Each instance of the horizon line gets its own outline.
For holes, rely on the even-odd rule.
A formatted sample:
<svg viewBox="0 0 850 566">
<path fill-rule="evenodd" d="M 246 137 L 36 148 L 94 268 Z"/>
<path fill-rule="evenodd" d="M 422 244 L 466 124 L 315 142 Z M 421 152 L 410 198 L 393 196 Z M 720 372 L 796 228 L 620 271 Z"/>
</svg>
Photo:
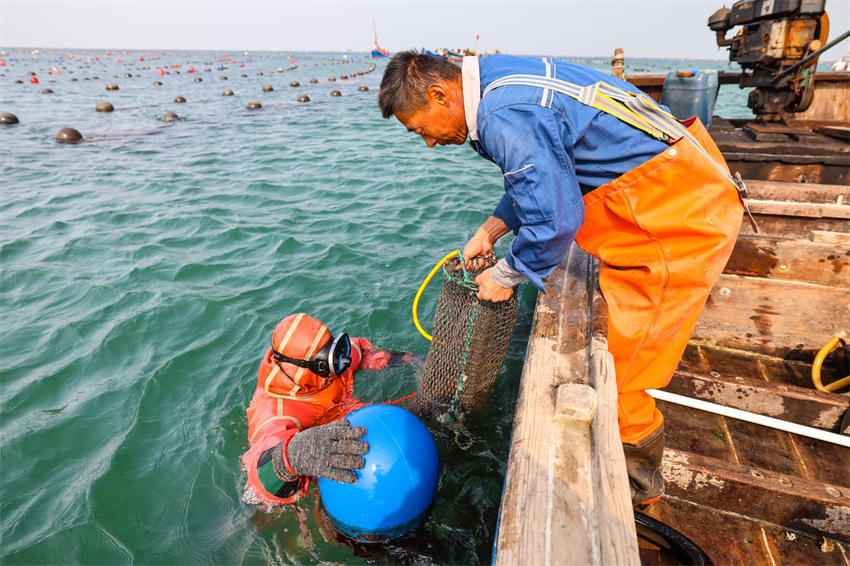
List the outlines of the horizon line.
<svg viewBox="0 0 850 566">
<path fill-rule="evenodd" d="M 227 52 L 238 52 L 242 54 L 259 53 L 300 53 L 309 54 L 313 53 L 330 54 L 370 54 L 371 50 L 362 51 L 346 50 L 316 50 L 284 49 L 276 48 L 271 50 L 257 49 L 248 49 L 236 48 L 223 50 L 209 49 L 186 49 L 164 48 L 159 49 L 143 48 L 100 48 L 78 47 L 64 47 L 6 46 L 0 45 L 0 50 L 8 52 L 15 50 L 28 52 L 37 51 L 41 54 L 45 50 L 95 51 L 110 52 L 114 54 L 150 53 L 157 53 L 165 51 L 177 52 L 184 57 L 187 53 L 208 52 L 222 53 Z M 531 56 L 555 56 L 577 58 L 609 58 L 614 55 L 568 55 L 564 54 L 554 55 L 547 53 L 506 53 L 500 51 L 500 54 L 507 54 L 524 57 Z M 652 56 L 633 56 L 632 59 L 656 59 L 663 60 L 667 59 L 678 60 L 709 61 L 728 62 L 728 59 L 722 59 L 691 57 L 682 58 L 678 57 Z M 391 52 L 391 56 L 399 51 Z M 496 53 L 487 53 L 491 55 Z"/>
</svg>

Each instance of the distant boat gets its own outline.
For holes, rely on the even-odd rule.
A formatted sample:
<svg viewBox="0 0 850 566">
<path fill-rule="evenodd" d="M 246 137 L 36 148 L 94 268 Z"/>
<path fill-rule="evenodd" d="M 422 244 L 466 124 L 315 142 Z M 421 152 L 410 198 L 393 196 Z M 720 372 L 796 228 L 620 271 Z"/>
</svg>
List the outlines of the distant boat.
<svg viewBox="0 0 850 566">
<path fill-rule="evenodd" d="M 443 58 L 456 63 L 461 63 L 463 60 L 463 55 L 451 51 L 443 48 L 439 48 L 434 51 L 427 50 L 424 46 L 421 50 L 422 53 L 433 56 Z"/>
<path fill-rule="evenodd" d="M 376 48 L 372 50 L 371 54 L 373 58 L 383 58 L 391 56 L 389 51 L 380 47 L 378 43 L 376 27 L 375 21 L 373 21 L 373 28 L 375 41 L 374 42 Z"/>
<path fill-rule="evenodd" d="M 449 50 L 447 50 L 445 55 L 448 60 L 454 62 L 462 62 L 465 55 L 461 53 L 456 52 Z"/>
<path fill-rule="evenodd" d="M 844 72 L 850 72 L 850 53 L 847 53 L 838 61 L 833 64 L 832 69 L 833 71 Z"/>
</svg>

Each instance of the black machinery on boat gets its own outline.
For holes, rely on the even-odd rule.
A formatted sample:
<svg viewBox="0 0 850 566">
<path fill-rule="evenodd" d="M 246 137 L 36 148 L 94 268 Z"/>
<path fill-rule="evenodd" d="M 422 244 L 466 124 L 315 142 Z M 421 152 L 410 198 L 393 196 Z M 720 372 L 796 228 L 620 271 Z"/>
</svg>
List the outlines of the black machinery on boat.
<svg viewBox="0 0 850 566">
<path fill-rule="evenodd" d="M 804 65 L 798 65 L 792 73 L 786 71 L 825 45 L 829 30 L 829 21 L 825 11 L 825 0 L 741 0 L 729 8 L 724 7 L 716 11 L 708 20 L 709 29 L 716 32 L 717 46 L 729 48 L 729 60 L 740 64 L 745 72 L 740 75 L 740 87 L 756 87 L 749 95 L 748 106 L 766 121 L 779 121 L 782 112 L 804 111 L 811 103 L 817 58 L 811 59 Z M 729 40 L 725 36 L 728 31 L 740 25 L 742 29 Z"/>
<path fill-rule="evenodd" d="M 843 34 L 827 45 L 830 22 L 825 10 L 826 0 L 742 0 L 733 4 L 732 9 L 724 7 L 716 11 L 708 20 L 708 27 L 715 32 L 718 47 L 729 47 L 729 59 L 742 67 L 739 83 L 741 88 L 755 87 L 749 96 L 748 106 L 764 122 L 779 122 L 786 113 L 804 112 L 811 105 L 814 93 L 814 80 L 819 54 L 849 36 L 850 32 Z M 737 26 L 743 26 L 730 38 L 726 38 L 727 32 Z"/>
</svg>

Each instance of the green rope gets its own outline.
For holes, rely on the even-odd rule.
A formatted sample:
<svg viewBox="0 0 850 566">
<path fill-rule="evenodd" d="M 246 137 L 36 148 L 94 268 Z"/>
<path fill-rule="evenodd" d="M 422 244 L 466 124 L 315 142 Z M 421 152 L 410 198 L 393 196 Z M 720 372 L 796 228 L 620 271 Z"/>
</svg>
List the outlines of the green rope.
<svg viewBox="0 0 850 566">
<path fill-rule="evenodd" d="M 470 316 L 467 322 L 467 326 L 463 344 L 461 364 L 457 391 L 447 416 L 451 419 L 460 402 L 460 399 L 463 392 L 466 379 L 466 367 L 474 326 L 479 313 L 480 303 L 477 297 L 477 287 L 471 274 L 466 267 L 466 262 L 459 252 L 458 257 L 464 274 L 462 281 L 458 282 L 462 287 L 467 288 L 472 296 L 473 304 Z"/>
</svg>

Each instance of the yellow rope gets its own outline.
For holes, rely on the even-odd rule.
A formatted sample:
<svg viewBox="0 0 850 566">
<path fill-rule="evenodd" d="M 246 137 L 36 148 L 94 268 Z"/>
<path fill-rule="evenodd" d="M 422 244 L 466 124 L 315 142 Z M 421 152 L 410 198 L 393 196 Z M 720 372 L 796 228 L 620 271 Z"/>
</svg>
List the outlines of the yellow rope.
<svg viewBox="0 0 850 566">
<path fill-rule="evenodd" d="M 829 392 L 833 392 L 850 384 L 850 376 L 842 378 L 824 386 L 821 377 L 821 370 L 823 362 L 827 356 L 832 350 L 841 341 L 839 337 L 835 336 L 819 351 L 812 365 L 812 378 L 815 388 L 820 391 Z M 850 392 L 843 394 L 850 395 Z"/>
<path fill-rule="evenodd" d="M 460 254 L 460 250 L 455 250 L 443 257 L 431 271 L 420 286 L 414 300 L 412 310 L 414 323 L 421 334 L 430 341 L 432 341 L 432 336 L 423 329 L 419 321 L 417 311 L 418 304 L 422 294 L 430 281 L 443 265 L 447 261 L 456 255 Z"/>
</svg>

